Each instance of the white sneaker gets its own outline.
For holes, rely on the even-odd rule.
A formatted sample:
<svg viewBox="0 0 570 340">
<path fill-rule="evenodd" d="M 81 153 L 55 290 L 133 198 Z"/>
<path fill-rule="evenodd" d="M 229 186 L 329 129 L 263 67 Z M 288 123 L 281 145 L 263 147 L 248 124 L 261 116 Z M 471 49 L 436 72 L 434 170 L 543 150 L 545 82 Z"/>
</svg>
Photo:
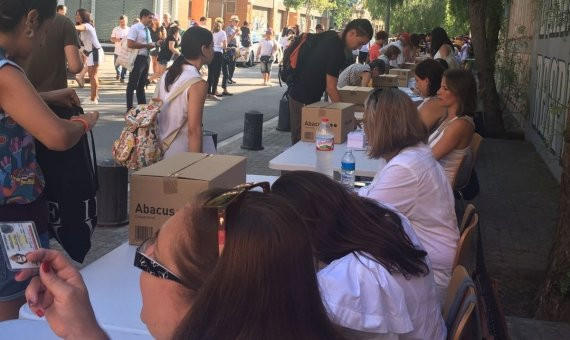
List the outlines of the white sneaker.
<svg viewBox="0 0 570 340">
<path fill-rule="evenodd" d="M 98 103 L 98 98 L 94 99 L 96 100 L 90 100 L 92 99 L 89 98 L 85 99 L 82 103 L 82 104 L 87 105 L 97 105 Z"/>
<path fill-rule="evenodd" d="M 223 99 L 217 96 L 212 94 L 208 94 L 206 99 L 209 100 L 217 101 L 221 101 Z"/>
</svg>

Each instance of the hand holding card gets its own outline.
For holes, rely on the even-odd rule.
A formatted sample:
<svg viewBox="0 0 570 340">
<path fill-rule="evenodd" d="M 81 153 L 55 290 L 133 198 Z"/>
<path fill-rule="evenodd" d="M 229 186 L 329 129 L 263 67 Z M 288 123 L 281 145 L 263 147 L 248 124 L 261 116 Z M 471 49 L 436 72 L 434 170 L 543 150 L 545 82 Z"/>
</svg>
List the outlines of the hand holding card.
<svg viewBox="0 0 570 340">
<path fill-rule="evenodd" d="M 31 310 L 39 316 L 45 316 L 54 333 L 63 338 L 104 339 L 109 339 L 98 325 L 94 315 L 85 284 L 80 274 L 60 251 L 44 249 L 25 254 L 28 260 L 41 262 L 41 268 L 39 272 L 39 277 L 34 277 L 26 290 L 26 297 Z M 16 275 L 16 280 L 22 281 L 31 275 L 31 271 L 26 270 Z"/>
</svg>

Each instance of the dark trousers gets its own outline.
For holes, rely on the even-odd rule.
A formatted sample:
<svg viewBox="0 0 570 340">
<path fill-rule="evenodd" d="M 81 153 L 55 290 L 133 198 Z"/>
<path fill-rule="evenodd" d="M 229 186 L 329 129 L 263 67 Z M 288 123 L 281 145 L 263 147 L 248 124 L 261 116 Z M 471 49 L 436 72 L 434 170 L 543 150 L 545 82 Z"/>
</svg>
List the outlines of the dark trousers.
<svg viewBox="0 0 570 340">
<path fill-rule="evenodd" d="M 223 77 L 222 80 L 222 87 L 225 91 L 227 88 L 227 80 L 231 78 L 229 75 L 229 66 L 230 62 L 225 58 L 222 58 L 222 66 L 221 68 Z"/>
<path fill-rule="evenodd" d="M 367 52 L 363 52 L 361 51 L 359 52 L 358 61 L 361 65 L 362 64 L 366 63 L 369 53 Z"/>
<path fill-rule="evenodd" d="M 290 123 L 291 135 L 291 144 L 293 145 L 300 141 L 301 137 L 301 125 L 302 121 L 301 119 L 302 109 L 305 104 L 297 101 L 290 97 L 289 98 Z"/>
<path fill-rule="evenodd" d="M 215 52 L 212 62 L 208 66 L 208 94 L 216 94 L 219 81 L 220 73 L 221 73 L 223 56 L 222 52 Z"/>
<path fill-rule="evenodd" d="M 228 79 L 233 81 L 233 76 L 235 71 L 236 65 L 235 57 L 228 61 Z M 229 43 L 228 47 L 237 47 L 236 45 L 230 44 Z M 235 53 L 234 51 L 234 57 L 235 55 L 236 51 Z"/>
<path fill-rule="evenodd" d="M 140 55 L 136 57 L 133 68 L 130 73 L 126 93 L 127 105 L 127 109 L 131 109 L 133 106 L 133 94 L 136 89 L 137 104 L 146 104 L 145 87 L 147 81 L 149 69 L 149 62 L 150 60 L 148 56 Z"/>
<path fill-rule="evenodd" d="M 118 55 L 114 54 L 114 62 L 116 74 L 118 76 L 120 76 L 120 79 L 124 80 L 127 72 L 127 70 L 126 68 L 116 64 L 117 61 Z"/>
</svg>

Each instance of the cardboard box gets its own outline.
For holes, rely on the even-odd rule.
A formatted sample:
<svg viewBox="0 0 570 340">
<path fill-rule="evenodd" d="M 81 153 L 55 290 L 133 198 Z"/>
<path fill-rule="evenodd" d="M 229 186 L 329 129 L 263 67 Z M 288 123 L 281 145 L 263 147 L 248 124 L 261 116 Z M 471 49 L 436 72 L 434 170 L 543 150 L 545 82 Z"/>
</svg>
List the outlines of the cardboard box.
<svg viewBox="0 0 570 340">
<path fill-rule="evenodd" d="M 162 226 L 164 222 L 186 203 L 190 201 L 200 193 L 206 190 L 214 188 L 230 188 L 246 181 L 246 159 L 240 156 L 212 155 L 196 153 L 180 153 L 133 173 L 130 178 L 129 244 L 138 245 L 151 236 Z"/>
<path fill-rule="evenodd" d="M 419 57 L 415 57 L 415 63 L 418 64 L 427 59 L 430 59 L 426 56 L 421 56 Z"/>
<path fill-rule="evenodd" d="M 375 87 L 398 87 L 398 79 L 399 79 L 397 75 L 389 74 L 386 74 L 382 75 L 377 76 L 379 77 L 374 77 L 372 80 L 372 86 Z"/>
<path fill-rule="evenodd" d="M 402 66 L 403 69 L 406 69 L 414 71 L 416 67 L 416 64 L 414 63 L 404 63 Z M 413 77 L 413 74 L 412 75 Z"/>
<path fill-rule="evenodd" d="M 408 85 L 408 81 L 412 76 L 413 78 L 413 71 L 408 69 L 393 69 L 389 70 L 390 74 L 397 75 L 398 77 L 398 81 L 399 87 L 407 87 Z"/>
<path fill-rule="evenodd" d="M 302 118 L 301 141 L 314 142 L 317 128 L 320 124 L 322 117 L 327 117 L 335 137 L 334 138 L 334 144 L 340 144 L 346 141 L 348 132 L 354 130 L 355 122 L 354 113 L 355 105 L 351 103 L 344 103 L 340 102 L 336 103 L 326 102 L 317 102 L 303 107 L 302 112 Z"/>
<path fill-rule="evenodd" d="M 341 102 L 348 103 L 363 105 L 366 100 L 368 96 L 373 90 L 373 89 L 369 87 L 350 86 L 346 86 L 338 89 L 339 94 L 341 98 Z"/>
</svg>

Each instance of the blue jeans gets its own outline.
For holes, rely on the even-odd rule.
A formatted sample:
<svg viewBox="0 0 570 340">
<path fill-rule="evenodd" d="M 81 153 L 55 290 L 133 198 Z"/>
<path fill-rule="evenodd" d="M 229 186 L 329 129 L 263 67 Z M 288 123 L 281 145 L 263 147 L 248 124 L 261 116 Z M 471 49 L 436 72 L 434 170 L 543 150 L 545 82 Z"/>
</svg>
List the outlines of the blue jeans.
<svg viewBox="0 0 570 340">
<path fill-rule="evenodd" d="M 114 54 L 114 63 L 115 67 L 116 75 L 121 77 L 119 78 L 122 80 L 124 80 L 127 72 L 127 69 L 121 66 L 116 64 L 116 63 L 118 56 L 119 55 Z"/>
</svg>

